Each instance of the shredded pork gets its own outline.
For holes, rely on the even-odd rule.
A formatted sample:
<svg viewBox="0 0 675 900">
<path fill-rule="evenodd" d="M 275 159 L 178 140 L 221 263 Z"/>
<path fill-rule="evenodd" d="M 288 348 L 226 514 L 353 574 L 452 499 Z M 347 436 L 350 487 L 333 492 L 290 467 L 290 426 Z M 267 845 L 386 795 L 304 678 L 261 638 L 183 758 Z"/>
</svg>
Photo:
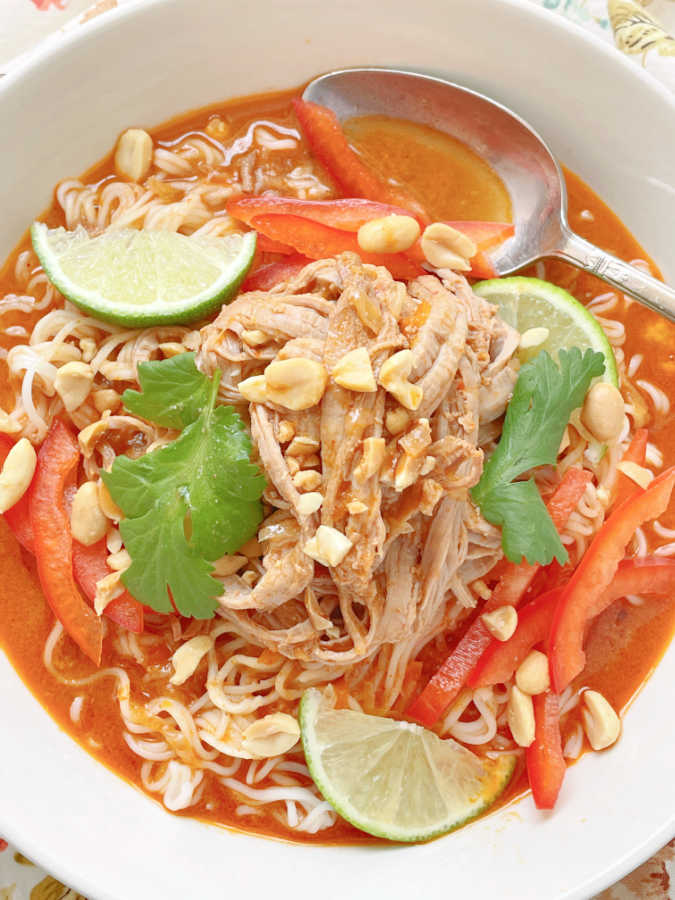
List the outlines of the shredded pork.
<svg viewBox="0 0 675 900">
<path fill-rule="evenodd" d="M 385 269 L 363 264 L 354 255 L 309 264 L 297 277 L 270 290 L 242 294 L 202 331 L 201 365 L 209 371 L 220 368 L 222 398 L 248 413 L 255 447 L 268 481 L 265 499 L 269 513 L 259 532 L 264 551 L 258 579 L 252 586 L 236 574 L 224 578 L 220 614 L 256 643 L 302 661 L 341 666 L 366 660 L 384 645 L 404 641 L 417 648 L 476 604 L 470 583 L 485 574 L 500 557 L 500 536 L 471 503 L 469 491 L 480 477 L 483 463 L 482 436 L 487 443 L 494 435 L 488 425 L 502 416 L 515 382 L 518 335 L 496 315 L 494 308 L 473 294 L 465 278 L 449 271 L 423 275 L 406 285 L 395 281 Z M 329 378 L 321 401 L 297 412 L 271 401 L 246 403 L 237 388 L 240 381 L 262 373 L 271 361 L 298 358 L 320 362 L 329 374 L 346 353 L 365 347 L 376 382 L 383 364 L 397 351 L 410 350 L 413 362 L 408 381 L 422 390 L 416 410 L 402 408 L 395 396 L 379 384 L 374 391 L 354 391 Z M 333 565 L 323 566 L 305 550 L 321 525 L 347 539 L 349 551 Z M 306 483 L 323 498 L 319 510 L 306 513 L 303 498 Z M 261 333 L 253 343 L 245 339 L 250 332 Z"/>
</svg>

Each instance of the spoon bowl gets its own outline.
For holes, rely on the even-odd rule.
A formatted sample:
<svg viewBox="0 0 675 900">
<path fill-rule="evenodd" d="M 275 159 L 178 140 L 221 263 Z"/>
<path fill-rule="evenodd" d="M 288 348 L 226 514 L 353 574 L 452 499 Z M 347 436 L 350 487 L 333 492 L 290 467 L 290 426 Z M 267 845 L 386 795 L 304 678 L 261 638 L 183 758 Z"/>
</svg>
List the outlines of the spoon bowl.
<svg viewBox="0 0 675 900">
<path fill-rule="evenodd" d="M 304 99 L 330 107 L 341 122 L 358 116 L 387 115 L 435 128 L 463 142 L 484 159 L 502 180 L 511 198 L 515 231 L 513 236 L 491 252 L 490 259 L 498 275 L 506 276 L 543 257 L 557 257 L 589 272 L 675 322 L 675 291 L 638 269 L 614 257 L 572 232 L 567 221 L 567 193 L 561 168 L 544 139 L 525 121 L 505 106 L 477 92 L 440 78 L 397 69 L 368 67 L 337 70 L 314 79 L 303 92 Z"/>
</svg>

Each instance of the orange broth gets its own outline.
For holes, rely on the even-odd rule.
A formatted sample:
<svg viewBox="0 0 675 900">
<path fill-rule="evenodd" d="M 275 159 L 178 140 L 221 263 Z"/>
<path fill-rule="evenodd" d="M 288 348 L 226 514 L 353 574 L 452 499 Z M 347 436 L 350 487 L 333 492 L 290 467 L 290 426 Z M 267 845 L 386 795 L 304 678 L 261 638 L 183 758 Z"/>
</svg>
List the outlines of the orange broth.
<svg viewBox="0 0 675 900">
<path fill-rule="evenodd" d="M 0 645 L 29 689 L 61 727 L 98 760 L 139 788 L 141 760 L 125 744 L 113 678 L 103 678 L 86 688 L 87 702 L 76 724 L 69 715 L 71 703 L 84 690 L 57 682 L 43 665 L 43 647 L 54 619 L 43 597 L 32 558 L 20 548 L 0 516 Z M 455 140 L 428 129 L 378 117 L 348 123 L 346 130 L 356 149 L 382 173 L 403 183 L 437 219 L 511 219 L 510 199 L 500 181 L 481 159 Z M 588 666 L 578 682 L 600 690 L 616 708 L 624 708 L 661 658 L 675 629 L 675 602 L 649 601 L 639 608 L 621 600 L 600 617 L 592 628 L 587 646 Z M 230 124 L 231 136 L 244 138 L 253 123 L 267 119 L 297 129 L 290 102 L 296 91 L 244 98 L 198 111 L 154 129 L 154 140 L 170 145 L 192 131 L 203 130 L 211 116 L 218 115 Z M 675 326 L 634 303 L 626 310 L 612 315 L 626 323 L 626 356 L 643 351 L 645 358 L 640 375 L 675 397 Z M 639 244 L 614 214 L 579 177 L 566 170 L 571 226 L 581 235 L 626 260 L 648 259 Z M 240 829 L 286 839 L 290 835 L 269 815 L 241 818 L 234 812 L 240 801 L 207 772 L 208 787 L 200 804 L 181 814 Z M 571 291 L 582 303 L 607 290 L 603 282 L 562 263 L 546 262 L 546 277 Z M 664 465 L 675 464 L 675 413 L 660 415 L 650 408 L 650 435 L 664 453 Z M 319 843 L 353 843 L 373 840 L 341 820 L 330 830 L 317 835 L 294 833 L 295 840 Z M 58 665 L 77 678 L 92 673 L 93 667 L 66 637 L 59 647 Z M 124 662 L 134 691 L 142 694 L 141 669 L 126 658 L 119 660 L 109 646 L 104 648 L 103 667 Z M 13 273 L 16 256 L 30 244 L 26 234 L 0 273 L 0 295 L 17 289 Z M 455 632 L 444 647 L 424 651 L 424 673 L 428 675 L 461 636 Z M 112 153 L 88 171 L 82 180 L 94 183 L 113 175 Z M 55 201 L 42 218 L 53 226 L 66 223 Z M 507 802 L 527 786 L 522 778 L 516 779 L 501 803 Z M 6 324 L 32 325 L 31 317 L 16 313 Z M 188 684 L 176 689 L 180 699 L 187 703 L 194 699 Z M 171 670 L 168 649 L 165 657 L 152 660 L 154 665 Z M 675 509 L 662 517 L 663 525 L 675 527 Z M 308 157 L 306 146 L 292 152 L 299 162 Z M 19 339 L 1 335 L 0 344 L 8 348 Z M 0 387 L 5 380 L 0 366 Z"/>
</svg>

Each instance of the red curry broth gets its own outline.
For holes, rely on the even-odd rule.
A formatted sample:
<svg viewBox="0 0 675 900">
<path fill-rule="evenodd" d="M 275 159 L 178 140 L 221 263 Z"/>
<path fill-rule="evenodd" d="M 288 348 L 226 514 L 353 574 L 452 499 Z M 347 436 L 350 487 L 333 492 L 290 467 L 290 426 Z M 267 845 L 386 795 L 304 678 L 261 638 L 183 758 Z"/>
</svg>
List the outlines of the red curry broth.
<svg viewBox="0 0 675 900">
<path fill-rule="evenodd" d="M 83 689 L 58 683 L 43 666 L 43 648 L 54 619 L 41 593 L 32 558 L 20 549 L 4 522 L 0 520 L 0 556 L 4 576 L 0 580 L 0 645 L 27 686 L 58 723 L 91 754 L 139 788 L 141 760 L 125 744 L 113 678 L 102 678 L 86 688 L 87 702 L 76 725 L 69 716 L 70 706 Z M 350 137 L 366 159 L 373 158 L 373 142 L 379 139 L 387 152 L 380 155 L 380 167 L 386 164 L 386 174 L 404 183 L 440 219 L 510 219 L 510 203 L 495 174 L 477 157 L 428 129 L 412 128 L 377 118 L 348 125 Z M 588 664 L 580 682 L 601 691 L 618 708 L 624 707 L 662 657 L 675 627 L 675 603 L 649 602 L 639 608 L 622 601 L 606 612 L 592 628 L 587 648 Z M 294 91 L 241 99 L 197 112 L 154 129 L 153 137 L 169 145 L 205 125 L 216 114 L 230 124 L 232 136 L 244 137 L 252 124 L 268 118 L 289 128 L 296 127 L 290 103 Z M 675 394 L 675 326 L 634 303 L 624 312 L 611 314 L 626 323 L 626 354 L 645 353 L 641 374 L 671 396 Z M 584 237 L 627 260 L 648 258 L 642 248 L 609 208 L 575 175 L 566 171 L 571 225 Z M 200 804 L 181 814 L 262 834 L 288 838 L 288 833 L 269 815 L 241 818 L 234 811 L 240 802 L 207 772 L 208 787 Z M 560 262 L 547 262 L 546 276 L 585 301 L 607 289 L 601 281 Z M 649 431 L 664 453 L 664 466 L 675 463 L 675 414 L 652 414 Z M 294 838 L 309 842 L 352 842 L 372 840 L 341 820 L 329 831 L 316 835 L 294 833 Z M 67 637 L 59 647 L 58 664 L 75 678 L 93 673 L 93 668 Z M 104 647 L 103 666 L 123 664 L 131 679 L 133 693 L 142 693 L 140 667 L 127 659 L 117 659 L 110 647 Z M 13 273 L 16 256 L 30 244 L 27 234 L 0 273 L 0 295 L 17 289 Z M 111 154 L 85 174 L 83 181 L 95 182 L 113 175 Z M 55 201 L 43 218 L 52 226 L 66 223 Z M 473 187 L 457 206 L 457 186 L 468 179 Z M 308 150 L 302 145 L 290 155 L 294 166 L 308 157 Z M 525 787 L 522 778 L 513 785 L 502 802 L 507 802 Z M 193 699 L 188 684 L 177 689 L 185 703 Z M 170 671 L 169 653 L 152 663 Z M 675 511 L 662 517 L 663 525 L 675 527 Z M 18 341 L 2 334 L 0 341 L 5 348 Z M 425 653 L 426 668 L 441 661 Z M 16 314 L 16 320 L 30 328 L 26 315 Z M 452 647 L 460 635 L 451 636 L 446 647 Z"/>
</svg>

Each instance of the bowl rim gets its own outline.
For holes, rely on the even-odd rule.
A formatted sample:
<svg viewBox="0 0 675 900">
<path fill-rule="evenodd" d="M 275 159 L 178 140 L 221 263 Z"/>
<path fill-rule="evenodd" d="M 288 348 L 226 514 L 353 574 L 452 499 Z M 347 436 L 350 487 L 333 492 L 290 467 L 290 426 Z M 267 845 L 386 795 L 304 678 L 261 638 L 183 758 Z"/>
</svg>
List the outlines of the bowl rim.
<svg viewBox="0 0 675 900">
<path fill-rule="evenodd" d="M 130 0 L 85 22 L 80 21 L 81 12 L 68 21 L 59 31 L 46 37 L 12 63 L 0 83 L 0 98 L 25 77 L 98 34 L 107 30 L 149 8 L 185 5 L 190 0 Z M 644 68 L 636 64 L 617 48 L 583 26 L 528 0 L 491 0 L 501 5 L 513 8 L 546 28 L 559 28 L 575 39 L 589 45 L 612 65 L 630 69 L 633 78 L 675 110 L 675 94 L 662 82 Z M 558 897 L 565 900 L 583 900 L 612 885 L 629 873 L 668 843 L 675 835 L 675 809 L 670 818 L 632 849 L 587 880 Z M 56 855 L 47 847 L 33 847 L 29 833 L 10 820 L 2 823 L 2 834 L 18 846 L 29 850 L 31 856 L 50 873 L 68 885 L 82 891 L 90 897 L 118 900 L 105 886 L 91 883 L 87 875 L 69 865 L 70 859 Z M 251 837 L 250 833 L 221 826 L 222 830 L 234 836 Z M 118 773 L 113 771 L 114 777 L 129 789 L 139 790 Z M 62 731 L 39 701 L 32 697 L 42 711 L 48 714 L 51 725 Z M 14 671 L 9 660 L 3 652 L 0 656 L 0 665 L 5 663 Z M 81 752 L 91 756 L 67 733 L 67 740 L 74 743 Z M 199 820 L 189 820 L 205 829 L 212 826 Z M 301 849 L 311 852 L 316 845 L 301 845 Z M 280 839 L 282 843 L 298 846 L 296 842 Z M 320 843 L 316 848 L 329 849 Z M 95 760 L 96 765 L 105 768 L 101 763 Z M 341 845 L 329 845 L 331 850 Z M 162 805 L 150 798 L 158 807 Z M 178 114 L 188 111 L 179 109 Z"/>
</svg>

